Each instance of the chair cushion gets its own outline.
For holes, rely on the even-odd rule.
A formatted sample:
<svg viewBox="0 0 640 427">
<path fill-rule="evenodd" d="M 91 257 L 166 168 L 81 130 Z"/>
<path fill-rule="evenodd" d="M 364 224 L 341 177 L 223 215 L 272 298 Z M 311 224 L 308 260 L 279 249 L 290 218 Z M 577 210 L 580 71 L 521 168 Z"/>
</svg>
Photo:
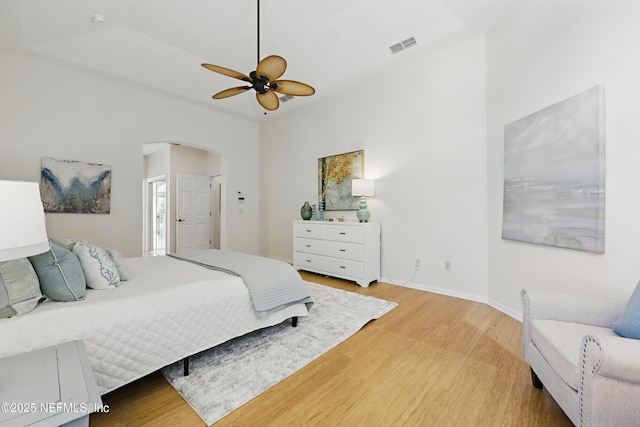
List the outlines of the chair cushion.
<svg viewBox="0 0 640 427">
<path fill-rule="evenodd" d="M 578 390 L 580 381 L 579 374 L 579 362 L 582 339 L 586 335 L 601 335 L 616 336 L 612 329 L 582 324 L 551 320 L 533 319 L 532 323 L 532 341 L 542 355 L 561 378 L 573 389 Z"/>
<path fill-rule="evenodd" d="M 613 324 L 613 330 L 619 335 L 626 338 L 640 339 L 640 282 L 639 282 L 629 300 L 623 313 Z"/>
</svg>

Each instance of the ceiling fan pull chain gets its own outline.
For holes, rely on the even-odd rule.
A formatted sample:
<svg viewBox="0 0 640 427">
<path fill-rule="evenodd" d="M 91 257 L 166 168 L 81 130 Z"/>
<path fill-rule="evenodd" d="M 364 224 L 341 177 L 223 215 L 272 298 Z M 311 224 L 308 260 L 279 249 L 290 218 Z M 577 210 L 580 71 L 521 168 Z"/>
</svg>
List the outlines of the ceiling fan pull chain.
<svg viewBox="0 0 640 427">
<path fill-rule="evenodd" d="M 256 63 L 257 65 L 260 61 L 260 0 L 257 0 L 257 59 Z"/>
</svg>

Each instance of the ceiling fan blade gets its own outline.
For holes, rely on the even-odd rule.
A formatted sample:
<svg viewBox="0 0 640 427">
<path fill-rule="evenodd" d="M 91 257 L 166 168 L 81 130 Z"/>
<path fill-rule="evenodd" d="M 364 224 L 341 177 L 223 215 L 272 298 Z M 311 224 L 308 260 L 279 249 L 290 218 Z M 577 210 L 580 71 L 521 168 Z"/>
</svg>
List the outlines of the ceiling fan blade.
<svg viewBox="0 0 640 427">
<path fill-rule="evenodd" d="M 263 94 L 256 92 L 256 98 L 260 105 L 267 110 L 272 111 L 278 109 L 279 105 L 279 100 L 277 96 L 273 91 L 270 90 Z"/>
<path fill-rule="evenodd" d="M 260 61 L 257 67 L 256 72 L 257 76 L 265 76 L 271 82 L 276 80 L 283 75 L 286 69 L 287 64 L 285 59 L 276 55 L 272 55 L 267 57 Z"/>
<path fill-rule="evenodd" d="M 277 92 L 289 95 L 296 96 L 309 96 L 315 94 L 315 89 L 307 84 L 291 80 L 279 80 L 274 82 L 277 86 L 274 90 Z"/>
<path fill-rule="evenodd" d="M 235 87 L 227 89 L 215 94 L 212 98 L 215 99 L 221 99 L 226 98 L 243 93 L 248 90 L 253 88 L 250 86 L 243 86 L 239 87 Z"/>
<path fill-rule="evenodd" d="M 251 81 L 249 77 L 244 74 L 234 70 L 219 66 L 211 64 L 200 64 L 205 68 L 210 70 L 230 77 L 249 82 Z"/>
</svg>

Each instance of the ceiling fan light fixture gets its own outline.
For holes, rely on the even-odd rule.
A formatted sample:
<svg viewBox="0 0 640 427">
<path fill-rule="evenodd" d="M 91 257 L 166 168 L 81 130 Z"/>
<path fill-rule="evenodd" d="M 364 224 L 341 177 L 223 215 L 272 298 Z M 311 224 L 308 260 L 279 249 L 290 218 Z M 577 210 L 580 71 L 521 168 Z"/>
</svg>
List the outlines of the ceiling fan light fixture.
<svg viewBox="0 0 640 427">
<path fill-rule="evenodd" d="M 315 89 L 307 84 L 291 80 L 277 80 L 286 72 L 287 63 L 285 59 L 277 55 L 271 55 L 260 60 L 260 40 L 259 36 L 260 20 L 260 1 L 258 0 L 258 17 L 257 21 L 258 27 L 257 51 L 258 63 L 256 69 L 248 74 L 249 76 L 231 69 L 211 64 L 200 64 L 205 68 L 218 73 L 247 82 L 251 85 L 232 88 L 224 90 L 213 95 L 212 99 L 222 99 L 242 93 L 249 89 L 254 89 L 256 93 L 256 98 L 259 104 L 267 110 L 272 111 L 278 108 L 280 102 L 276 92 L 286 95 L 295 96 L 309 96 L 315 94 Z"/>
</svg>

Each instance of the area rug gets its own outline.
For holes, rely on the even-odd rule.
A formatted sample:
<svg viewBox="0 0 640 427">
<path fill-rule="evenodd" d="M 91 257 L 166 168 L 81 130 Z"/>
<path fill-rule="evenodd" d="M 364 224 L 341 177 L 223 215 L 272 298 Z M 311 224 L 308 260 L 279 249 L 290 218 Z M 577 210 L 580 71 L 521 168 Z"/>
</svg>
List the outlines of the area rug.
<svg viewBox="0 0 640 427">
<path fill-rule="evenodd" d="M 212 425 L 223 417 L 311 362 L 354 334 L 370 321 L 378 318 L 396 307 L 396 303 L 316 284 L 309 283 L 309 289 L 314 302 L 308 317 L 299 318 L 298 325 L 295 329 L 287 322 L 240 337 L 192 357 L 190 361 L 190 375 L 184 378 L 182 362 L 178 362 L 163 369 L 162 373 L 170 383 L 208 425 Z"/>
</svg>

